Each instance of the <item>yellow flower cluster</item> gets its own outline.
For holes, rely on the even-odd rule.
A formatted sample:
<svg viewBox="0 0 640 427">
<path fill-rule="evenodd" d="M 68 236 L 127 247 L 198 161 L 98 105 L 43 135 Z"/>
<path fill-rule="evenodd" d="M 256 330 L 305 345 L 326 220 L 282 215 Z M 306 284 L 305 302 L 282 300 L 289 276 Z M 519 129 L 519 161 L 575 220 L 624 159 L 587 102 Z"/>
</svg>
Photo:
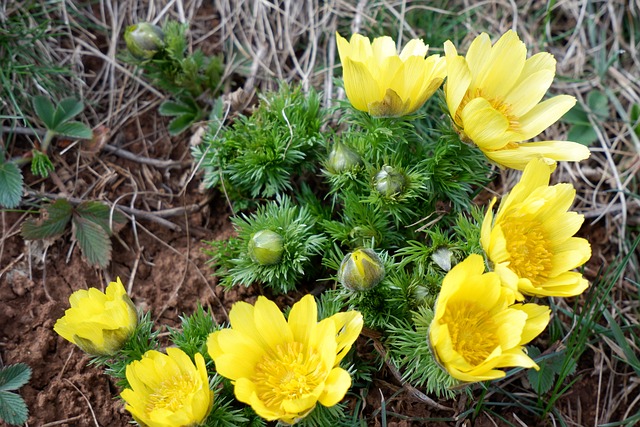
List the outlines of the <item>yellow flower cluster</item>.
<svg viewBox="0 0 640 427">
<path fill-rule="evenodd" d="M 432 55 L 425 58 L 428 48 L 421 39 L 410 40 L 398 55 L 393 40 L 388 36 L 376 38 L 371 42 L 360 34 L 354 34 L 349 41 L 337 34 L 338 49 L 343 68 L 343 77 L 346 94 L 355 109 L 367 112 L 374 116 L 393 117 L 407 115 L 419 109 L 440 86 L 445 78 L 444 91 L 450 116 L 463 141 L 475 144 L 489 160 L 502 167 L 522 170 L 532 158 L 541 158 L 551 165 L 558 161 L 579 161 L 590 157 L 589 149 L 579 143 L 566 141 L 550 141 L 528 142 L 554 123 L 576 103 L 575 97 L 561 95 L 541 101 L 554 79 L 556 63 L 551 53 L 542 52 L 527 58 L 527 48 L 514 31 L 508 31 L 492 46 L 488 34 L 482 33 L 472 42 L 465 56 L 459 55 L 450 40 L 444 43 L 445 56 Z"/>
<path fill-rule="evenodd" d="M 557 161 L 578 161 L 590 157 L 589 148 L 577 143 L 566 141 L 528 142 L 554 123 L 576 103 L 574 96 L 562 95 L 543 100 L 555 76 L 555 59 L 548 53 L 542 52 L 527 58 L 527 48 L 514 31 L 507 31 L 493 46 L 488 35 L 483 33 L 474 39 L 465 56 L 459 55 L 450 40 L 444 44 L 444 58 L 434 55 L 425 58 L 428 49 L 421 40 L 411 40 L 399 54 L 389 36 L 370 40 L 356 33 L 349 42 L 338 34 L 337 41 L 346 93 L 354 108 L 382 117 L 407 115 L 419 109 L 441 84 L 445 77 L 444 94 L 453 125 L 463 141 L 477 146 L 489 160 L 501 167 L 524 170 L 522 179 L 502 202 L 495 216 L 492 211 L 495 198 L 488 209 L 481 231 L 481 243 L 492 271 L 486 273 L 483 258 L 474 254 L 452 269 L 443 281 L 429 335 L 430 343 L 438 360 L 452 376 L 462 381 L 479 381 L 499 378 L 505 375 L 500 369 L 508 366 L 537 367 L 522 347 L 545 329 L 549 319 L 549 309 L 535 304 L 523 304 L 524 296 L 576 296 L 589 286 L 581 274 L 571 271 L 585 263 L 591 256 L 590 244 L 584 239 L 573 237 L 583 223 L 583 215 L 568 211 L 576 192 L 570 184 L 549 185 L 550 175 Z"/>
<path fill-rule="evenodd" d="M 574 237 L 583 222 L 583 216 L 568 210 L 574 199 L 575 189 L 569 184 L 549 185 L 551 169 L 543 159 L 533 159 L 526 167 L 520 181 L 503 200 L 495 216 L 492 211 L 495 199 L 491 203 L 482 225 L 481 243 L 493 271 L 486 273 L 483 258 L 478 255 L 472 255 L 452 269 L 445 278 L 435 308 L 435 314 L 430 330 L 430 344 L 438 360 L 453 377 L 463 381 L 479 381 L 500 378 L 506 374 L 496 368 L 514 366 L 539 368 L 523 351 L 523 346 L 537 336 L 546 326 L 549 320 L 549 311 L 545 306 L 517 303 L 524 299 L 524 295 L 565 297 L 578 295 L 588 287 L 588 283 L 579 272 L 570 271 L 584 264 L 591 256 L 590 245 L 585 239 Z"/>
</svg>

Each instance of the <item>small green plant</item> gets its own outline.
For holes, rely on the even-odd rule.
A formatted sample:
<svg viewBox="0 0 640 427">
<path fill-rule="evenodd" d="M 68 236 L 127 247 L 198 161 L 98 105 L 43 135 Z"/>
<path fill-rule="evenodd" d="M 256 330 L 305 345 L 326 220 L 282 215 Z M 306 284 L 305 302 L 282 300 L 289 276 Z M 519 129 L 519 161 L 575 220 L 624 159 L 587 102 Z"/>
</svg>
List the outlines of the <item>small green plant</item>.
<svg viewBox="0 0 640 427">
<path fill-rule="evenodd" d="M 5 366 L 0 369 L 0 419 L 10 425 L 22 425 L 26 422 L 28 415 L 28 409 L 22 397 L 13 392 L 23 386 L 29 381 L 32 372 L 30 367 L 22 362 L 17 364 Z"/>
<path fill-rule="evenodd" d="M 172 134 L 178 134 L 189 128 L 192 124 L 206 117 L 207 101 L 215 97 L 219 90 L 223 69 L 222 57 L 218 56 L 207 56 L 198 49 L 189 54 L 186 35 L 189 26 L 175 21 L 166 21 L 162 28 L 152 24 L 144 22 L 130 26 L 126 29 L 124 37 L 129 53 L 122 56 L 124 60 L 141 68 L 153 85 L 171 94 L 173 99 L 164 101 L 159 108 L 160 115 L 172 117 L 167 130 Z"/>
<path fill-rule="evenodd" d="M 78 244 L 87 261 L 91 265 L 106 268 L 111 258 L 111 247 L 110 236 L 112 232 L 111 223 L 124 223 L 125 217 L 117 211 L 113 211 L 105 204 L 94 201 L 86 201 L 74 206 L 68 200 L 61 198 L 43 208 L 41 218 L 37 220 L 32 218 L 27 219 L 22 225 L 21 233 L 23 238 L 27 240 L 50 239 L 60 237 L 66 230 L 70 223 L 72 227 L 72 237 Z"/>
<path fill-rule="evenodd" d="M 34 147 L 29 155 L 14 159 L 7 159 L 2 148 L 0 146 L 0 206 L 8 208 L 14 208 L 20 204 L 23 185 L 23 178 L 19 168 L 20 165 L 30 162 L 31 166 L 31 172 L 35 175 L 47 178 L 54 167 L 48 155 L 50 145 L 54 137 L 61 136 L 76 139 L 90 139 L 94 136 L 92 130 L 86 125 L 72 119 L 82 112 L 84 108 L 83 102 L 71 97 L 65 98 L 55 105 L 49 98 L 42 96 L 36 96 L 33 101 L 33 107 L 38 117 L 46 127 L 46 131 L 39 144 Z"/>
</svg>

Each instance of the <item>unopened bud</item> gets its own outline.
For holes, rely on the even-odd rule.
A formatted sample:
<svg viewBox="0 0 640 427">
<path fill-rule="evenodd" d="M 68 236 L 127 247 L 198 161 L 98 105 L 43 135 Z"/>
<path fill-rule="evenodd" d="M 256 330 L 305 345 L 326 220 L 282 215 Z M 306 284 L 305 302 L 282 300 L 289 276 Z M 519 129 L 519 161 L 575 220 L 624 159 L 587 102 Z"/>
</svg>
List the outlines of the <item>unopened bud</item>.
<svg viewBox="0 0 640 427">
<path fill-rule="evenodd" d="M 389 197 L 402 193 L 406 184 L 406 179 L 403 173 L 397 171 L 391 166 L 386 165 L 375 175 L 375 188 L 381 195 Z"/>
<path fill-rule="evenodd" d="M 256 232 L 251 238 L 248 244 L 249 255 L 253 261 L 261 265 L 270 265 L 277 264 L 281 258 L 284 250 L 283 243 L 283 239 L 281 235 L 273 231 L 267 229 Z"/>
<path fill-rule="evenodd" d="M 385 275 L 385 271 L 383 263 L 379 256 L 372 249 L 361 248 L 345 256 L 341 263 L 338 273 L 338 279 L 342 285 L 351 290 L 356 291 L 363 291 L 371 289 L 381 282 Z"/>
<path fill-rule="evenodd" d="M 351 170 L 357 166 L 362 164 L 362 160 L 359 154 L 354 151 L 340 142 L 336 142 L 328 157 L 327 167 L 328 171 L 335 174 Z"/>
<path fill-rule="evenodd" d="M 164 47 L 164 34 L 161 28 L 153 24 L 142 22 L 128 27 L 125 31 L 124 38 L 128 49 L 133 56 L 139 59 L 143 60 L 152 58 L 158 51 Z"/>
</svg>

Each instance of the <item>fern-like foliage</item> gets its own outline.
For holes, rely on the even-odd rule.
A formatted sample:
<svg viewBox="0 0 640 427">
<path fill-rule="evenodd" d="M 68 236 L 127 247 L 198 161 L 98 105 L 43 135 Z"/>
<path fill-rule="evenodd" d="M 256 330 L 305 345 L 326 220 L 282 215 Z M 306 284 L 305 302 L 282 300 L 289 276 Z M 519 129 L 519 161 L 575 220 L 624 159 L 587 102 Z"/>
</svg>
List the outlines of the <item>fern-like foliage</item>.
<svg viewBox="0 0 640 427">
<path fill-rule="evenodd" d="M 294 187 L 294 181 L 304 173 L 314 171 L 319 149 L 323 144 L 323 136 L 320 130 L 322 119 L 319 97 L 315 91 L 304 94 L 299 86 L 294 88 L 283 84 L 279 92 L 266 94 L 262 97 L 259 106 L 249 117 L 241 116 L 230 126 L 219 132 L 218 124 L 212 126 L 203 138 L 203 143 L 193 148 L 192 154 L 204 170 L 204 184 L 208 187 L 214 187 L 224 182 L 225 190 L 234 197 L 270 198 L 291 191 Z"/>
<path fill-rule="evenodd" d="M 226 262 L 222 266 L 232 265 L 227 275 L 223 277 L 221 284 L 228 287 L 239 284 L 248 286 L 256 282 L 263 283 L 272 288 L 277 292 L 287 292 L 295 289 L 298 280 L 313 269 L 312 261 L 313 257 L 321 253 L 326 245 L 326 237 L 318 233 L 314 218 L 304 206 L 295 206 L 287 196 L 260 206 L 254 214 L 241 216 L 233 218 L 232 222 L 238 234 L 238 241 L 228 248 L 234 251 L 218 258 Z M 269 230 L 279 234 L 282 238 L 283 251 L 280 261 L 274 264 L 266 265 L 259 264 L 252 259 L 249 253 L 249 242 L 254 234 L 264 230 Z"/>
</svg>

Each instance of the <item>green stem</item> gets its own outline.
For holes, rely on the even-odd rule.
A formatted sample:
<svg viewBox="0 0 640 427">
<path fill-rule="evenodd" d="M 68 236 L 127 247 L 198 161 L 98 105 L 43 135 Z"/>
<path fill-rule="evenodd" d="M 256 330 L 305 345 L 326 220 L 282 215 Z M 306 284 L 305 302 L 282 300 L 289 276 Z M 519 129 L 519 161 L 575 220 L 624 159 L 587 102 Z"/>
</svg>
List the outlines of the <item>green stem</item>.
<svg viewBox="0 0 640 427">
<path fill-rule="evenodd" d="M 45 154 L 47 154 L 48 147 L 50 144 L 53 138 L 56 134 L 56 132 L 52 130 L 48 129 L 46 133 L 42 142 L 41 149 L 40 151 Z"/>
</svg>

